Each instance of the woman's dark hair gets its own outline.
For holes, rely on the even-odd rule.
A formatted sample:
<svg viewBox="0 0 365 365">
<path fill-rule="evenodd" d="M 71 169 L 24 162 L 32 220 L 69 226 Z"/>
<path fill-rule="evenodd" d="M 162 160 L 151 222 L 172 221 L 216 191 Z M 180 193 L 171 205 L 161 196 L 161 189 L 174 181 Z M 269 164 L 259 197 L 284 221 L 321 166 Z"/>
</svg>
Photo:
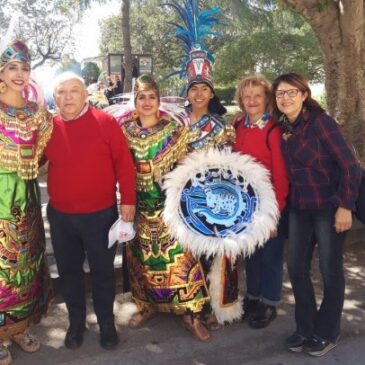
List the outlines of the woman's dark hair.
<svg viewBox="0 0 365 365">
<path fill-rule="evenodd" d="M 289 84 L 300 90 L 303 93 L 307 93 L 307 96 L 303 103 L 303 105 L 307 110 L 312 111 L 316 111 L 322 113 L 325 111 L 321 106 L 316 100 L 312 98 L 311 91 L 310 86 L 309 88 L 308 81 L 301 75 L 293 72 L 291 73 L 283 74 L 275 79 L 272 85 L 272 89 L 274 100 L 275 98 L 275 94 L 277 90 L 280 83 L 284 82 Z M 278 120 L 282 113 L 278 108 L 275 101 L 273 111 L 273 116 Z"/>
<path fill-rule="evenodd" d="M 193 84 L 199 84 L 203 83 L 209 86 L 209 87 L 214 95 L 212 99 L 209 101 L 208 108 L 209 113 L 216 114 L 217 114 L 221 116 L 227 112 L 227 109 L 224 107 L 219 98 L 216 94 L 212 84 L 205 81 L 200 81 L 202 82 L 197 82 L 191 83 L 188 87 L 186 91 L 186 95 L 188 94 L 189 90 Z M 187 106 L 188 110 L 190 105 L 190 109 L 191 111 L 191 106 L 189 102 L 189 105 Z"/>
<path fill-rule="evenodd" d="M 214 95 L 214 97 L 209 101 L 208 108 L 209 112 L 213 114 L 217 114 L 221 116 L 224 115 L 227 111 L 227 110 L 222 104 L 218 96 Z"/>
</svg>

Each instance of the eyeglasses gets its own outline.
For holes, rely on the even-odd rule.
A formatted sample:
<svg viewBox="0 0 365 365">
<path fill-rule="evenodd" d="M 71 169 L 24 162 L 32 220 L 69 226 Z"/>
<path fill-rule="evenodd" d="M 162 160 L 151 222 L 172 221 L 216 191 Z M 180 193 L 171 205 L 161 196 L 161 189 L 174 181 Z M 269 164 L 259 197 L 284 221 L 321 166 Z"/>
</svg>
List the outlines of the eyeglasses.
<svg viewBox="0 0 365 365">
<path fill-rule="evenodd" d="M 276 98 L 283 98 L 287 93 L 287 96 L 292 98 L 297 96 L 297 95 L 300 90 L 298 89 L 291 89 L 287 90 L 276 90 L 275 93 Z"/>
</svg>

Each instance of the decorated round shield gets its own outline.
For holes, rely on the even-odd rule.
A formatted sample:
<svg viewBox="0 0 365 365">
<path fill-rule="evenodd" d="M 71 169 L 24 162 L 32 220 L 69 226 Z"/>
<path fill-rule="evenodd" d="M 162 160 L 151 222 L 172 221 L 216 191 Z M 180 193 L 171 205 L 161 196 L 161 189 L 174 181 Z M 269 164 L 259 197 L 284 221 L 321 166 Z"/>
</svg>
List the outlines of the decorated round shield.
<svg viewBox="0 0 365 365">
<path fill-rule="evenodd" d="M 257 246 L 261 246 L 270 238 L 270 232 L 276 228 L 279 214 L 274 191 L 271 184 L 268 170 L 262 165 L 249 156 L 224 150 L 210 149 L 210 150 L 190 153 L 177 168 L 165 176 L 164 188 L 166 192 L 166 198 L 163 216 L 165 222 L 168 226 L 172 235 L 186 248 L 199 255 L 204 254 L 221 254 L 235 257 L 240 254 L 251 255 Z"/>
</svg>

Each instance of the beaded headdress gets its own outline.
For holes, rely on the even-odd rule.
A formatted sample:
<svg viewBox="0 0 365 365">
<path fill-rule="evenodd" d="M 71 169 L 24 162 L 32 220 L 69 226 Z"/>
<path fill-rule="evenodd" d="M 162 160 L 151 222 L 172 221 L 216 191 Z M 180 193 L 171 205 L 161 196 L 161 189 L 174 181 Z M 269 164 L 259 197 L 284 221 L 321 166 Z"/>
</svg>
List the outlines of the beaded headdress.
<svg viewBox="0 0 365 365">
<path fill-rule="evenodd" d="M 135 100 L 139 92 L 152 90 L 153 91 L 157 94 L 158 98 L 160 97 L 159 89 L 158 85 L 151 75 L 143 74 L 136 79 L 134 89 L 134 98 Z"/>
<path fill-rule="evenodd" d="M 30 64 L 31 60 L 31 57 L 29 49 L 25 43 L 17 39 L 14 39 L 14 33 L 15 25 L 18 19 L 18 15 L 16 14 L 12 16 L 8 29 L 5 34 L 0 36 L 0 72 L 9 62 L 14 61 L 25 62 Z M 23 97 L 28 100 L 33 101 L 40 105 L 45 106 L 46 104 L 43 94 L 38 84 L 35 80 L 31 78 L 23 93 Z M 4 86 L 5 83 L 0 80 L 0 93 L 6 90 Z"/>
<path fill-rule="evenodd" d="M 31 60 L 31 56 L 28 47 L 22 41 L 18 40 L 13 40 L 8 44 L 2 52 L 0 56 L 0 70 L 4 68 L 6 64 L 7 64 L 12 61 L 14 61 L 25 62 L 30 64 Z"/>
</svg>

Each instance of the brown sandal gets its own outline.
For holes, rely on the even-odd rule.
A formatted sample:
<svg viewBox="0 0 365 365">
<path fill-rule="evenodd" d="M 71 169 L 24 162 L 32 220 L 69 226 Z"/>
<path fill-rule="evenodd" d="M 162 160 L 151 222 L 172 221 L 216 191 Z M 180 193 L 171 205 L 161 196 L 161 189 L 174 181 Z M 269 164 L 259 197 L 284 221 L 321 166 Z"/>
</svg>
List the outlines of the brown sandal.
<svg viewBox="0 0 365 365">
<path fill-rule="evenodd" d="M 38 351 L 40 348 L 40 343 L 36 336 L 29 333 L 25 331 L 25 332 L 11 336 L 11 340 L 19 346 L 24 352 L 31 353 Z"/>
<path fill-rule="evenodd" d="M 0 343 L 0 365 L 8 365 L 12 364 L 12 357 L 10 352 L 7 347 L 2 344 L 4 343 Z"/>
<path fill-rule="evenodd" d="M 204 342 L 208 342 L 211 340 L 211 336 L 209 332 L 206 327 L 202 324 L 200 320 L 189 315 L 184 315 L 182 322 L 182 326 L 186 329 L 191 332 L 194 338 L 200 341 Z"/>
<path fill-rule="evenodd" d="M 204 323 L 208 330 L 213 331 L 219 330 L 223 328 L 223 324 L 219 323 L 214 313 L 210 313 L 206 315 L 204 319 L 205 320 Z"/>
<path fill-rule="evenodd" d="M 141 328 L 144 324 L 146 322 L 151 319 L 156 315 L 156 311 L 154 310 L 143 310 L 145 311 L 140 311 L 136 313 L 134 313 L 128 323 L 128 326 L 131 328 L 136 329 Z"/>
</svg>

